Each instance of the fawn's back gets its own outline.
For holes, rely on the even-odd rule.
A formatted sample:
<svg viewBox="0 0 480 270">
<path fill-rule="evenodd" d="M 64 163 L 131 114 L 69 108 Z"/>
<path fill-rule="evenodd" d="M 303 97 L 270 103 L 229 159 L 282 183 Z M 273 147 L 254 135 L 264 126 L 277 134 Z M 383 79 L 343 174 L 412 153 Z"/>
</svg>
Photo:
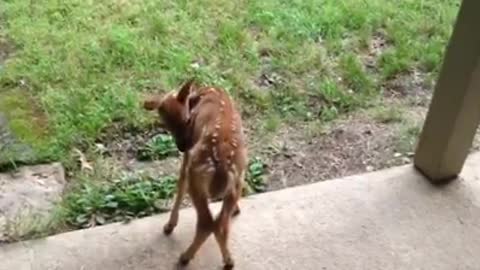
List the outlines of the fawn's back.
<svg viewBox="0 0 480 270">
<path fill-rule="evenodd" d="M 189 101 L 190 113 L 189 119 L 191 127 L 193 145 L 189 153 L 192 180 L 188 183 L 195 186 L 191 187 L 207 192 L 210 198 L 220 198 L 224 196 L 226 192 L 231 191 L 235 192 L 241 189 L 242 182 L 244 178 L 247 164 L 247 153 L 245 145 L 241 118 L 232 101 L 224 91 L 220 89 L 208 87 L 197 88 L 192 94 Z M 201 178 L 196 180 L 194 178 Z"/>
</svg>

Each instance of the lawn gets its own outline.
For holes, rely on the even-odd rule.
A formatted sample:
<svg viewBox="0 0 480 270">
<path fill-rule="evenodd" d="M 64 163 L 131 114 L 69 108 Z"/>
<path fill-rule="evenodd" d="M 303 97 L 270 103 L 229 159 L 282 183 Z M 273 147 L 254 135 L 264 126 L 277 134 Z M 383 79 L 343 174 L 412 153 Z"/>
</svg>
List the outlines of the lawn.
<svg viewBox="0 0 480 270">
<path fill-rule="evenodd" d="M 83 179 L 86 175 L 75 165 L 77 148 L 96 164 L 104 162 L 97 148 L 119 137 L 132 136 L 131 144 L 139 143 L 137 133 L 151 132 L 154 119 L 139 107 L 141 94 L 172 89 L 194 75 L 204 84 L 214 84 L 225 88 L 238 102 L 247 125 L 253 153 L 261 140 L 274 137 L 285 127 L 306 124 L 324 127 L 343 117 L 365 109 L 382 107 L 374 116 L 382 122 L 394 122 L 403 112 L 384 108 L 385 90 L 398 78 L 409 80 L 411 74 L 422 74 L 422 81 L 431 81 L 437 76 L 459 4 L 460 0 L 275 0 L 253 1 L 200 0 L 182 1 L 147 0 L 36 0 L 6 0 L 1 3 L 2 19 L 1 35 L 15 48 L 0 73 L 0 110 L 5 110 L 15 122 L 12 128 L 20 138 L 32 145 L 36 151 L 34 162 L 58 160 L 65 164 L 72 179 Z M 165 140 L 158 142 L 140 142 L 145 151 L 137 151 L 135 158 L 160 154 L 156 159 L 162 159 L 170 154 Z M 262 170 L 259 159 L 252 160 L 254 191 L 263 190 L 258 181 Z M 85 183 L 93 181 L 90 176 L 66 199 L 69 209 L 84 213 L 70 204 L 70 199 L 85 191 Z M 121 194 L 110 183 L 94 190 L 113 194 Z M 112 177 L 106 171 L 95 174 L 95 179 Z M 157 186 L 148 179 L 149 190 L 158 194 Z M 78 220 L 83 225 L 88 219 L 83 216 Z M 21 106 L 15 105 L 15 100 L 22 100 Z M 121 202 L 115 201 L 110 206 L 117 206 Z"/>
</svg>

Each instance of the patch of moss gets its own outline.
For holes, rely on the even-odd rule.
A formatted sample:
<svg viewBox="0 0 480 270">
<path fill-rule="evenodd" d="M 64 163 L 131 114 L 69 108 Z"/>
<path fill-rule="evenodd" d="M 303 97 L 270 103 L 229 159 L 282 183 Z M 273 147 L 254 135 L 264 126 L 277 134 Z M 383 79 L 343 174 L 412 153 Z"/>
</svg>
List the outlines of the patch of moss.
<svg viewBox="0 0 480 270">
<path fill-rule="evenodd" d="M 48 149 L 49 136 L 47 120 L 45 115 L 36 102 L 36 101 L 26 90 L 15 88 L 10 90 L 0 92 L 0 117 L 3 117 L 0 138 L 0 164 L 11 163 L 33 163 L 45 158 L 45 149 Z"/>
</svg>

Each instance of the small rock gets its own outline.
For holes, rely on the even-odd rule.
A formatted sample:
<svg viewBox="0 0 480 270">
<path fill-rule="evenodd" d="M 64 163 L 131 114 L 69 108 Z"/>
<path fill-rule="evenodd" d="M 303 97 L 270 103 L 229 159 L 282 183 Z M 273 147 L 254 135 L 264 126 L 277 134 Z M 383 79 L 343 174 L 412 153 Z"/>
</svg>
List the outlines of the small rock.
<svg viewBox="0 0 480 270">
<path fill-rule="evenodd" d="M 169 201 L 168 200 L 160 199 L 154 202 L 154 204 L 155 208 L 162 212 L 166 212 L 170 210 L 171 210 L 171 206 Z"/>
<path fill-rule="evenodd" d="M 25 217 L 42 215 L 46 215 L 53 210 L 55 203 L 59 201 L 66 183 L 64 170 L 60 163 L 53 163 L 55 164 L 20 167 L 17 174 L 6 173 L 0 174 L 0 189 L 2 193 L 0 197 L 0 223 L 4 219 L 3 223 Z M 1 224 L 0 225 L 0 240 L 3 233 L 7 233 Z"/>
<path fill-rule="evenodd" d="M 100 154 L 103 154 L 107 152 L 108 151 L 107 147 L 104 147 L 106 146 L 100 143 L 96 143 L 95 145 L 97 150 Z"/>
<path fill-rule="evenodd" d="M 366 168 L 367 172 L 372 172 L 374 169 L 374 167 L 372 166 L 367 166 Z"/>
<path fill-rule="evenodd" d="M 295 162 L 294 165 L 301 169 L 305 168 L 304 167 L 300 162 Z"/>
<path fill-rule="evenodd" d="M 191 66 L 193 69 L 197 69 L 200 68 L 200 64 L 196 62 L 195 62 L 191 64 Z"/>
<path fill-rule="evenodd" d="M 372 130 L 368 129 L 369 130 L 365 130 L 364 133 L 366 135 L 372 135 L 373 134 Z"/>
</svg>

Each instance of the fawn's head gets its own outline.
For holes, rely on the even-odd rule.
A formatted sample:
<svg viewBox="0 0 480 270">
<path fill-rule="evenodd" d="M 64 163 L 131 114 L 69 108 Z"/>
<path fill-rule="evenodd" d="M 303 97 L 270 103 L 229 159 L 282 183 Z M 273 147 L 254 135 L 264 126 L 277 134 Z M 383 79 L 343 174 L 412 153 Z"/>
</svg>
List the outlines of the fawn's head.
<svg viewBox="0 0 480 270">
<path fill-rule="evenodd" d="M 155 110 L 158 112 L 161 122 L 162 127 L 163 127 L 172 134 L 175 139 L 178 149 L 183 152 L 188 149 L 191 143 L 188 138 L 188 133 L 187 128 L 191 103 L 189 99 L 189 95 L 197 87 L 193 79 L 190 79 L 182 85 L 178 91 L 172 91 L 162 96 L 158 95 L 153 95 L 145 99 L 143 105 L 144 109 L 152 111 Z"/>
</svg>

